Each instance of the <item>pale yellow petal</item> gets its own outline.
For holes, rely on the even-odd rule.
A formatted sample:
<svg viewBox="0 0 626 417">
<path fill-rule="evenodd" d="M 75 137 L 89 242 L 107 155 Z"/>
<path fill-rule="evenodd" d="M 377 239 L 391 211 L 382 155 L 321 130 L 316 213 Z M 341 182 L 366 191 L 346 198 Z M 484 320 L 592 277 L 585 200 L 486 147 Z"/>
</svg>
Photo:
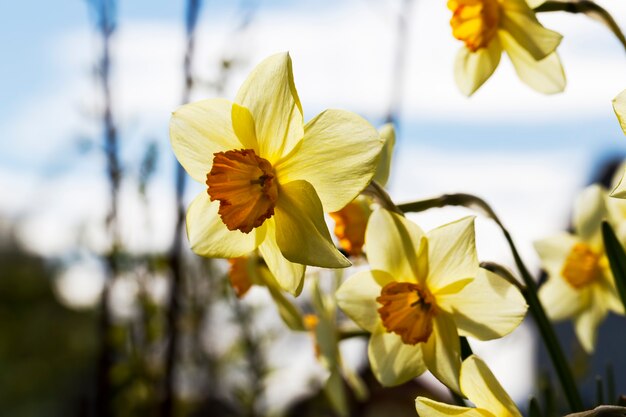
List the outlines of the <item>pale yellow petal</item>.
<svg viewBox="0 0 626 417">
<path fill-rule="evenodd" d="M 459 394 L 461 393 L 459 385 L 459 375 L 461 363 L 459 335 L 452 316 L 442 310 L 434 317 L 433 330 L 426 343 L 422 344 L 424 361 L 428 369 L 432 374 L 449 388 Z"/>
<path fill-rule="evenodd" d="M 614 98 L 613 103 L 613 108 L 624 134 L 626 134 L 626 90 L 623 90 L 618 96 Z"/>
<path fill-rule="evenodd" d="M 460 91 L 467 96 L 470 96 L 488 80 L 497 67 L 500 61 L 502 53 L 502 48 L 498 38 L 495 36 L 486 48 L 481 48 L 474 52 L 464 47 L 460 49 L 456 56 L 454 67 L 455 80 Z"/>
<path fill-rule="evenodd" d="M 601 292 L 597 291 L 592 285 L 589 289 L 589 295 L 590 301 L 574 320 L 575 333 L 583 348 L 587 353 L 592 353 L 594 349 L 597 337 L 598 327 L 607 315 L 608 311 L 605 300 L 601 297 Z"/>
<path fill-rule="evenodd" d="M 419 417 L 439 417 L 444 416 L 467 417 L 493 417 L 493 415 L 491 414 L 475 408 L 463 407 L 452 405 L 435 401 L 425 397 L 417 397 L 415 403 L 417 412 Z"/>
<path fill-rule="evenodd" d="M 311 183 L 317 192 L 326 212 L 338 211 L 355 198 L 370 182 L 376 169 L 380 152 L 384 143 L 377 130 L 361 117 L 353 113 L 339 110 L 326 110 L 306 124 L 304 138 L 289 156 L 276 165 L 276 171 L 280 184 L 296 180 L 305 180 Z"/>
<path fill-rule="evenodd" d="M 437 291 L 453 284 L 457 281 L 475 277 L 479 267 L 475 243 L 474 217 L 469 216 L 447 224 L 434 229 L 427 234 L 429 247 L 429 272 L 427 283 L 429 290 L 436 296 Z"/>
<path fill-rule="evenodd" d="M 610 196 L 616 198 L 622 199 L 626 199 L 626 183 L 625 179 L 626 175 L 626 172 L 622 172 L 621 177 L 618 183 L 612 190 L 610 193 Z"/>
<path fill-rule="evenodd" d="M 507 53 L 512 63 L 519 78 L 526 84 L 533 89 L 541 93 L 548 94 L 555 94 L 563 91 L 566 85 L 566 77 L 557 52 L 552 53 L 543 59 L 538 61 L 533 58 L 529 52 L 517 43 L 513 37 L 506 31 L 498 31 L 504 49 Z"/>
<path fill-rule="evenodd" d="M 304 134 L 302 109 L 293 79 L 291 58 L 288 53 L 281 53 L 269 57 L 256 66 L 238 91 L 235 102 L 248 109 L 254 120 L 256 134 L 260 150 L 260 156 L 268 160 L 273 164 L 292 150 L 295 145 L 301 140 Z"/>
<path fill-rule="evenodd" d="M 385 271 L 394 277 L 394 281 L 420 281 L 418 262 L 417 256 L 424 234 L 422 230 L 413 222 L 399 215 L 383 209 L 377 209 L 371 214 L 366 231 L 366 236 L 365 240 L 368 260 L 372 269 Z"/>
<path fill-rule="evenodd" d="M 210 99 L 184 105 L 172 113 L 169 127 L 171 146 L 178 160 L 190 176 L 201 183 L 205 182 L 212 166 L 214 153 L 243 147 L 233 130 L 231 117 L 232 103 L 223 99 Z"/>
<path fill-rule="evenodd" d="M 488 367 L 480 358 L 475 355 L 471 355 L 462 363 L 460 381 L 462 390 L 469 400 L 471 401 L 479 408 L 487 410 L 495 416 L 501 416 L 522 417 L 517 407 L 510 397 L 502 387 Z"/>
<path fill-rule="evenodd" d="M 275 210 L 276 240 L 283 255 L 292 262 L 308 265 L 330 268 L 340 268 L 352 265 L 333 244 L 324 217 L 322 206 L 313 186 L 306 181 L 298 180 L 280 186 L 277 204 Z"/>
<path fill-rule="evenodd" d="M 376 302 L 376 298 L 380 296 L 382 287 L 380 281 L 385 283 L 393 281 L 393 277 L 382 271 L 375 271 L 362 271 L 357 273 L 346 280 L 337 291 L 335 295 L 338 305 L 344 312 L 351 319 L 362 328 L 373 333 L 380 324 L 380 318 L 378 312 L 380 304 Z"/>
<path fill-rule="evenodd" d="M 422 353 L 421 344 L 415 345 L 408 345 L 402 343 L 400 336 L 392 333 L 384 332 L 382 329 L 373 333 L 370 338 L 368 348 L 368 355 L 372 371 L 380 383 L 384 386 L 389 386 L 398 385 L 416 377 L 422 374 L 426 369 L 422 357 Z"/>
<path fill-rule="evenodd" d="M 549 276 L 548 280 L 539 288 L 539 297 L 548 317 L 552 320 L 557 321 L 572 317 L 579 313 L 587 302 L 587 292 L 583 291 L 578 291 L 566 282 L 560 275 Z"/>
<path fill-rule="evenodd" d="M 508 0 L 501 3 L 504 11 L 501 17 L 500 26 L 515 39 L 516 43 L 522 47 L 530 56 L 533 60 L 538 61 L 543 59 L 555 51 L 563 37 L 558 33 L 543 27 L 536 18 L 534 12 L 530 9 L 525 0 Z"/>
<path fill-rule="evenodd" d="M 286 291 L 297 296 L 301 292 L 305 270 L 305 266 L 301 264 L 290 262 L 283 256 L 276 242 L 275 233 L 275 224 L 274 219 L 269 219 L 263 224 L 267 226 L 266 239 L 260 244 L 259 249 L 269 269 L 272 273 L 279 285 Z"/>
<path fill-rule="evenodd" d="M 379 160 L 373 180 L 384 187 L 388 181 L 391 169 L 391 163 L 396 139 L 396 135 L 394 125 L 391 123 L 387 123 L 379 129 L 380 136 L 383 140 L 385 142 L 381 151 Z"/>
<path fill-rule="evenodd" d="M 534 246 L 541 260 L 542 268 L 547 272 L 549 276 L 556 278 L 560 277 L 564 266 L 565 261 L 570 253 L 575 244 L 580 242 L 580 238 L 565 232 L 563 232 L 556 235 L 534 242 Z"/>
<path fill-rule="evenodd" d="M 255 126 L 253 117 L 248 109 L 233 102 L 231 115 L 232 119 L 233 129 L 244 149 L 253 149 L 257 154 L 260 154 L 259 148 L 256 136 Z"/>
<path fill-rule="evenodd" d="M 513 285 L 499 276 L 481 268 L 478 272 L 476 278 L 467 285 L 459 292 L 455 294 L 437 296 L 437 305 L 452 314 L 460 335 L 469 336 L 481 340 L 488 340 L 501 337 L 511 332 L 520 324 L 524 317 L 528 306 L 519 290 Z"/>
<path fill-rule="evenodd" d="M 225 258 L 234 258 L 247 255 L 257 247 L 265 237 L 265 227 L 260 227 L 246 234 L 238 230 L 232 231 L 228 230 L 218 215 L 219 201 L 211 202 L 207 193 L 203 192 L 198 195 L 189 206 L 186 219 L 188 236 L 192 250 L 197 254 L 208 257 Z"/>
<path fill-rule="evenodd" d="M 584 189 L 580 194 L 576 200 L 573 213 L 573 222 L 576 233 L 583 241 L 588 242 L 597 247 L 602 247 L 601 222 L 608 218 L 608 210 L 606 202 L 607 194 L 605 189 L 599 185 L 595 184 Z"/>
</svg>

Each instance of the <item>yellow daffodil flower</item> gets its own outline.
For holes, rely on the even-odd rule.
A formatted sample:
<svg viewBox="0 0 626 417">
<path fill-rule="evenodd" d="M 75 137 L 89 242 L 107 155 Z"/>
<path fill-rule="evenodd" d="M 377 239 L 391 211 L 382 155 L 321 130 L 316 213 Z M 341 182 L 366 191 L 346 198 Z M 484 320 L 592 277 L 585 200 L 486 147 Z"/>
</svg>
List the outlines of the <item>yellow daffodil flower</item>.
<svg viewBox="0 0 626 417">
<path fill-rule="evenodd" d="M 170 125 L 171 144 L 177 158 L 191 177 L 207 186 L 207 190 L 194 199 L 187 212 L 187 231 L 192 250 L 197 254 L 209 257 L 237 258 L 258 248 L 270 270 L 284 289 L 294 294 L 299 293 L 306 265 L 334 268 L 350 266 L 350 262 L 337 250 L 332 241 L 322 213 L 341 209 L 367 185 L 374 174 L 383 143 L 377 131 L 365 120 L 353 113 L 337 110 L 326 110 L 304 125 L 301 105 L 293 79 L 291 60 L 287 52 L 268 57 L 254 69 L 240 88 L 234 102 L 221 99 L 209 99 L 185 105 L 173 113 Z"/>
<path fill-rule="evenodd" d="M 521 294 L 512 284 L 479 267 L 475 246 L 474 217 L 464 218 L 435 229 L 426 234 L 414 223 L 399 215 L 383 209 L 376 209 L 370 217 L 366 233 L 367 256 L 371 270 L 358 272 L 341 285 L 336 296 L 342 310 L 361 327 L 371 333 L 368 352 L 373 373 L 384 386 L 399 384 L 419 375 L 428 369 L 441 381 L 459 393 L 458 379 L 461 362 L 459 336 L 469 336 L 482 340 L 498 338 L 510 332 L 522 321 L 527 307 Z"/>
<path fill-rule="evenodd" d="M 598 326 L 610 310 L 623 314 L 623 308 L 618 297 L 613 278 L 603 244 L 601 230 L 601 222 L 609 217 L 606 191 L 597 184 L 585 189 L 578 198 L 573 215 L 575 234 L 564 233 L 536 242 L 535 247 L 541 259 L 543 267 L 548 275 L 548 280 L 540 287 L 539 297 L 551 320 L 573 319 L 577 337 L 585 351 L 592 352 L 594 348 Z"/>
<path fill-rule="evenodd" d="M 422 417 L 460 416 L 467 417 L 522 417 L 521 413 L 511 398 L 502 387 L 488 367 L 477 355 L 472 355 L 463 361 L 460 372 L 460 385 L 462 393 L 477 407 L 473 408 L 451 405 L 435 401 L 425 397 L 417 397 L 415 402 L 418 415 Z"/>
<path fill-rule="evenodd" d="M 613 108 L 616 115 L 620 124 L 622 130 L 626 135 L 626 90 L 623 90 L 613 101 Z M 624 171 L 622 168 L 621 178 L 618 183 L 611 192 L 611 196 L 622 199 L 626 199 L 626 181 L 624 178 Z"/>
<path fill-rule="evenodd" d="M 370 215 L 372 211 L 370 207 L 373 198 L 364 195 L 360 195 L 354 200 L 339 211 L 330 213 L 331 218 L 335 221 L 334 233 L 339 240 L 339 245 L 350 257 L 361 256 L 364 243 L 366 226 Z M 392 156 L 395 143 L 395 130 L 393 124 L 387 123 L 378 131 L 385 143 L 381 152 L 379 162 L 373 180 L 384 187 L 387 183 L 390 173 Z"/>
<path fill-rule="evenodd" d="M 566 83 L 564 73 L 556 49 L 562 39 L 561 35 L 542 26 L 525 0 L 448 0 L 448 8 L 454 13 L 450 22 L 454 37 L 464 42 L 465 46 L 459 51 L 455 63 L 455 78 L 458 86 L 463 93 L 470 96 L 492 75 L 499 63 L 503 50 L 507 53 L 520 79 L 533 89 L 542 93 L 550 94 L 563 91 Z"/>
<path fill-rule="evenodd" d="M 229 259 L 229 266 L 230 266 L 228 274 L 229 281 L 238 298 L 242 298 L 253 285 L 253 280 L 249 271 L 249 263 L 250 259 L 246 255 L 241 257 Z"/>
</svg>

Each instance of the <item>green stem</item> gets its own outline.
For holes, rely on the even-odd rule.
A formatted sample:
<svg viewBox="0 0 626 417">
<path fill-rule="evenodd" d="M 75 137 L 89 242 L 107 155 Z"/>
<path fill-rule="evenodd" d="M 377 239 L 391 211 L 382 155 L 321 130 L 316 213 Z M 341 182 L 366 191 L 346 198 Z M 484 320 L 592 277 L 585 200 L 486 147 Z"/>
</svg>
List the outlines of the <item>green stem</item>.
<svg viewBox="0 0 626 417">
<path fill-rule="evenodd" d="M 522 292 L 524 296 L 538 328 L 545 346 L 553 363 L 569 405 L 572 411 L 579 411 L 583 409 L 582 401 L 560 343 L 537 295 L 537 285 L 521 258 L 510 234 L 501 222 L 495 213 L 487 203 L 478 197 L 468 194 L 448 194 L 436 198 L 398 205 L 398 208 L 404 212 L 422 211 L 426 209 L 451 205 L 462 206 L 477 209 L 496 222 L 504 235 L 526 287 Z"/>
</svg>

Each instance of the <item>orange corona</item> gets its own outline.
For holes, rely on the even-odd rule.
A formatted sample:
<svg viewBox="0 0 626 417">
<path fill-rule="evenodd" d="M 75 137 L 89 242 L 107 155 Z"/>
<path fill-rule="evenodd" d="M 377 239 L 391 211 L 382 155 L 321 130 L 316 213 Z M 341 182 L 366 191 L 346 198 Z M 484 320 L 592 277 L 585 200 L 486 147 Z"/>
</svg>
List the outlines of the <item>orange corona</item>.
<svg viewBox="0 0 626 417">
<path fill-rule="evenodd" d="M 377 309 L 383 324 L 387 331 L 398 334 L 404 343 L 414 345 L 418 343 L 427 341 L 433 330 L 433 318 L 436 313 L 436 307 L 434 297 L 428 291 L 413 283 L 403 282 L 390 282 L 381 289 L 381 295 L 375 300 L 383 306 Z"/>
<path fill-rule="evenodd" d="M 586 243 L 576 243 L 573 247 L 567 257 L 564 265 L 561 274 L 570 285 L 575 288 L 581 288 L 591 283 L 598 277 L 601 272 L 601 264 L 600 266 L 601 257 L 595 252 Z"/>
<path fill-rule="evenodd" d="M 220 206 L 218 212 L 222 220 L 229 230 L 238 230 L 244 233 L 248 233 L 257 227 L 261 226 L 265 220 L 273 216 L 275 206 L 278 196 L 278 188 L 274 170 L 269 161 L 256 155 L 254 150 L 248 149 L 214 153 L 213 167 L 207 177 L 208 192 L 211 201 L 220 200 Z"/>
<path fill-rule="evenodd" d="M 470 51 L 475 52 L 481 48 L 487 47 L 496 34 L 499 26 L 501 10 L 498 0 L 449 0 L 447 6 L 453 13 L 450 23 L 454 37 L 464 42 L 466 46 Z"/>
</svg>

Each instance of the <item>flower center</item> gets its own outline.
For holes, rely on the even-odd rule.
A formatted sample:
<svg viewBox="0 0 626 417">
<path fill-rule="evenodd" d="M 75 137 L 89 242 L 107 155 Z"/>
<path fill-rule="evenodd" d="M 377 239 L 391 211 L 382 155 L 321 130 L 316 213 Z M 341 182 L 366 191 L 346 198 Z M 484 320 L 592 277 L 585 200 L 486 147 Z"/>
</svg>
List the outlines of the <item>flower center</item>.
<svg viewBox="0 0 626 417">
<path fill-rule="evenodd" d="M 581 288 L 589 284 L 595 280 L 601 272 L 601 256 L 595 252 L 586 243 L 578 243 L 574 245 L 566 259 L 561 274 L 570 285 L 575 288 Z"/>
<path fill-rule="evenodd" d="M 367 204 L 354 200 L 339 211 L 329 213 L 331 217 L 335 222 L 334 233 L 339 240 L 340 246 L 347 252 L 349 256 L 358 256 L 362 254 L 362 250 L 365 240 L 365 232 L 370 213 L 371 212 Z"/>
<path fill-rule="evenodd" d="M 215 153 L 212 168 L 207 177 L 208 192 L 211 201 L 220 200 L 219 214 L 222 220 L 229 230 L 239 230 L 244 233 L 248 233 L 273 215 L 278 195 L 278 189 L 274 171 L 268 160 L 258 157 L 252 149 L 244 149 Z"/>
<path fill-rule="evenodd" d="M 433 318 L 436 313 L 435 299 L 431 293 L 416 284 L 404 282 L 391 282 L 384 286 L 379 297 L 375 300 L 383 305 L 378 312 L 387 331 L 395 333 L 401 336 L 403 343 L 414 345 L 418 343 L 427 341 L 433 329 Z"/>
<path fill-rule="evenodd" d="M 466 47 L 471 51 L 474 52 L 481 48 L 486 47 L 496 34 L 500 19 L 500 6 L 497 0 L 449 0 L 447 6 L 453 13 L 450 23 L 454 37 L 465 42 Z"/>
</svg>

